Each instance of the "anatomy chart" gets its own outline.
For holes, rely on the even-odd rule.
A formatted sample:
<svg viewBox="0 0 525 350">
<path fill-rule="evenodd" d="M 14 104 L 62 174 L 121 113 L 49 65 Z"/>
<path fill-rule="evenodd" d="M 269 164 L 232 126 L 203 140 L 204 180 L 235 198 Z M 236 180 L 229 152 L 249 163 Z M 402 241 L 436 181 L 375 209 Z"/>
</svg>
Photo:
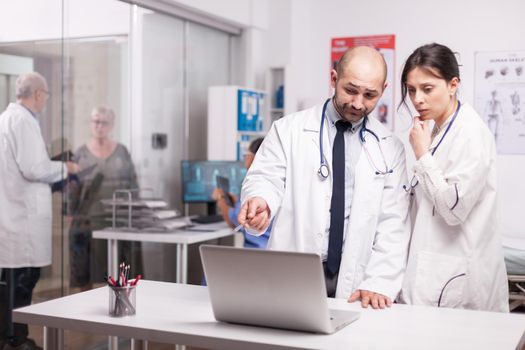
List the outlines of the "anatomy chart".
<svg viewBox="0 0 525 350">
<path fill-rule="evenodd" d="M 496 141 L 497 149 L 499 154 L 525 154 L 525 51 L 504 51 L 500 52 L 476 52 L 475 73 L 475 108 L 487 124 Z"/>
</svg>

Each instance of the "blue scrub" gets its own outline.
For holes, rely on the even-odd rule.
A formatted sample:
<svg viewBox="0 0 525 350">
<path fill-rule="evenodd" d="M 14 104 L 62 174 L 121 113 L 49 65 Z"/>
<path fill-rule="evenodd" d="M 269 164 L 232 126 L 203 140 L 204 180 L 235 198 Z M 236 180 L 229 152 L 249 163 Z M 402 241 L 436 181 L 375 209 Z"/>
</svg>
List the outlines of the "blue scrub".
<svg viewBox="0 0 525 350">
<path fill-rule="evenodd" d="M 266 231 L 263 235 L 259 236 L 255 236 L 248 233 L 243 229 L 242 230 L 244 237 L 244 248 L 255 248 L 266 249 L 268 241 L 272 226 L 271 222 Z M 228 212 L 230 220 L 234 226 L 238 225 L 237 217 L 240 211 L 241 206 L 240 201 L 237 201 L 234 208 L 229 208 Z"/>
</svg>

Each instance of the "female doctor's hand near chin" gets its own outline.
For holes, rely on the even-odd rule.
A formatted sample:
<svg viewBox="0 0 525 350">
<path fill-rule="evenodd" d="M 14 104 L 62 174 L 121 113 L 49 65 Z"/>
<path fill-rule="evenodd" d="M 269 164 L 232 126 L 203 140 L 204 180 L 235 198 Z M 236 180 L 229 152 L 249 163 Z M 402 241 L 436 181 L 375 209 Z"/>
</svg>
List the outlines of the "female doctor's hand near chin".
<svg viewBox="0 0 525 350">
<path fill-rule="evenodd" d="M 239 213 L 238 218 L 238 222 L 246 228 L 251 228 L 256 230 L 260 232 L 264 232 L 268 227 L 270 223 L 270 209 L 268 205 L 264 199 L 260 197 L 252 197 L 247 200 L 242 206 Z"/>
<path fill-rule="evenodd" d="M 348 302 L 351 303 L 356 301 L 359 299 L 361 300 L 361 304 L 363 308 L 367 308 L 370 304 L 374 310 L 379 308 L 383 309 L 392 305 L 392 302 L 390 298 L 381 294 L 370 291 L 364 290 L 357 290 L 349 297 Z"/>
<path fill-rule="evenodd" d="M 409 139 L 411 145 L 415 155 L 416 159 L 419 160 L 424 154 L 428 152 L 431 144 L 431 133 L 428 121 L 422 121 L 419 117 L 415 117 L 413 121 L 413 126 L 410 132 Z"/>
</svg>

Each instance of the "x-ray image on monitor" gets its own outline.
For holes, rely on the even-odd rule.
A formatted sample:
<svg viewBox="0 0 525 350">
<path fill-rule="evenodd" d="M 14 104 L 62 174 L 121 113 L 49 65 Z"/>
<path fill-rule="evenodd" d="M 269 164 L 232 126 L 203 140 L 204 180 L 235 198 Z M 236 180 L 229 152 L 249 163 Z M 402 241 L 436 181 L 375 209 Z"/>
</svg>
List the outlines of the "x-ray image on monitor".
<svg viewBox="0 0 525 350">
<path fill-rule="evenodd" d="M 230 192 L 237 196 L 239 196 L 242 183 L 247 171 L 242 161 L 203 161 L 183 160 L 181 163 L 182 172 L 183 202 L 187 203 L 196 202 L 213 202 L 212 194 L 217 185 L 217 175 L 228 178 L 230 187 Z"/>
</svg>

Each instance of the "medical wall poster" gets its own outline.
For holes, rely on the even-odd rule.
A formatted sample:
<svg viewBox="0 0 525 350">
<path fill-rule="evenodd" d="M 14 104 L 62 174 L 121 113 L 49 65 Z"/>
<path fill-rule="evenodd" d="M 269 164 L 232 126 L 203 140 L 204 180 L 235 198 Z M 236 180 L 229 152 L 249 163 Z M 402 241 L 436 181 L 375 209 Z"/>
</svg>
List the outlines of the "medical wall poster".
<svg viewBox="0 0 525 350">
<path fill-rule="evenodd" d="M 394 88 L 395 66 L 395 35 L 378 35 L 374 36 L 349 37 L 343 38 L 333 38 L 331 45 L 331 69 L 335 67 L 338 61 L 347 49 L 356 46 L 371 46 L 376 48 L 384 57 L 387 65 L 387 80 L 388 86 L 373 112 L 369 115 L 376 118 L 388 128 L 394 131 Z"/>
<path fill-rule="evenodd" d="M 525 154 L 525 51 L 502 51 L 498 52 L 478 52 L 475 56 L 475 108 L 487 124 L 496 141 L 497 149 L 499 154 Z"/>
<path fill-rule="evenodd" d="M 264 95 L 258 92 L 240 89 L 238 91 L 238 131 L 252 131 L 254 132 L 261 131 L 263 127 L 263 118 L 261 112 Z"/>
</svg>

